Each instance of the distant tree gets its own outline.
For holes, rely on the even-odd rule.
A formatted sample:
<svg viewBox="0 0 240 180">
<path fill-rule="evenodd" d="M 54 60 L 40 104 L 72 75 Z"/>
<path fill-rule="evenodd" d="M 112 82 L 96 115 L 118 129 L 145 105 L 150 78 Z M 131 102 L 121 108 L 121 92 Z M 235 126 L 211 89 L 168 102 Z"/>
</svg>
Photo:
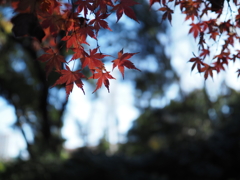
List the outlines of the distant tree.
<svg viewBox="0 0 240 180">
<path fill-rule="evenodd" d="M 0 94 L 6 101 L 10 105 L 14 107 L 16 120 L 12 128 L 17 131 L 21 132 L 25 140 L 29 157 L 34 159 L 43 156 L 48 155 L 54 152 L 54 155 L 59 156 L 62 149 L 63 140 L 61 134 L 61 130 L 63 123 L 62 119 L 66 106 L 67 102 L 60 86 L 49 91 L 49 88 L 57 76 L 53 73 L 51 77 L 46 80 L 45 72 L 43 64 L 36 60 L 38 56 L 36 49 L 38 46 L 31 38 L 17 39 L 13 37 L 9 28 L 11 28 L 11 24 L 4 19 L 3 9 L 1 9 L 0 26 L 1 31 L 0 34 L 0 45 L 1 43 L 0 52 L 1 56 L 0 67 Z M 7 117 L 1 117 L 2 121 Z"/>
<path fill-rule="evenodd" d="M 233 116 L 235 107 L 229 107 L 236 103 L 234 98 L 239 98 L 237 93 L 233 90 L 229 89 L 227 94 L 220 95 L 216 101 L 212 102 L 209 98 L 205 90 L 196 90 L 183 98 L 179 101 L 171 101 L 169 105 L 167 105 L 163 108 L 156 108 L 148 107 L 144 109 L 139 117 L 134 122 L 127 134 L 128 139 L 126 144 L 123 144 L 120 151 L 132 156 L 138 155 L 151 152 L 156 152 L 173 148 L 174 149 L 180 145 L 185 146 L 192 142 L 206 140 L 219 128 L 225 125 L 230 119 L 234 118 Z M 233 98 L 228 98 L 232 96 Z"/>
</svg>

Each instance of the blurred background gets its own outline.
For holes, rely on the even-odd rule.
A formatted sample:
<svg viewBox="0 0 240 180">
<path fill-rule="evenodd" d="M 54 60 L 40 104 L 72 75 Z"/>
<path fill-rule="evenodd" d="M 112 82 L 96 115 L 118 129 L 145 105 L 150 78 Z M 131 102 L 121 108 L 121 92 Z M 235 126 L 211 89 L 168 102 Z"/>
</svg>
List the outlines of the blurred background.
<svg viewBox="0 0 240 180">
<path fill-rule="evenodd" d="M 177 10 L 173 17 L 172 25 L 163 21 L 160 13 L 156 11 L 157 5 L 151 11 L 147 2 L 139 0 L 141 4 L 134 7 L 139 24 L 124 16 L 117 24 L 115 14 L 109 17 L 109 25 L 113 31 L 103 30 L 99 32 L 98 41 L 102 53 L 116 57 L 118 52 L 124 47 L 124 52 L 140 52 L 131 59 L 142 72 L 127 69 L 124 81 L 117 70 L 111 72 L 117 80 L 110 80 L 110 94 L 104 87 L 92 95 L 96 81 L 84 81 L 85 96 L 79 89 L 75 87 L 67 102 L 64 87 L 60 86 L 49 88 L 55 81 L 58 76 L 52 72 L 46 82 L 44 64 L 36 60 L 43 52 L 35 50 L 33 40 L 29 38 L 15 38 L 11 31 L 12 25 L 10 21 L 13 11 L 8 5 L 0 6 L 0 180 L 57 180 L 93 179 L 100 178 L 108 180 L 163 180 L 182 179 L 211 180 L 218 179 L 229 180 L 240 179 L 239 169 L 240 155 L 240 106 L 239 81 L 233 67 L 240 64 L 230 64 L 226 71 L 220 74 L 214 74 L 214 78 L 204 81 L 204 77 L 195 71 L 191 71 L 191 64 L 187 62 L 197 47 L 196 43 L 188 34 L 188 28 L 189 22 L 184 22 L 184 18 Z M 112 70 L 111 59 L 106 57 L 105 61 L 107 70 Z M 92 48 L 97 47 L 97 42 L 89 39 Z M 71 58 L 71 54 L 62 53 L 66 59 Z"/>
</svg>

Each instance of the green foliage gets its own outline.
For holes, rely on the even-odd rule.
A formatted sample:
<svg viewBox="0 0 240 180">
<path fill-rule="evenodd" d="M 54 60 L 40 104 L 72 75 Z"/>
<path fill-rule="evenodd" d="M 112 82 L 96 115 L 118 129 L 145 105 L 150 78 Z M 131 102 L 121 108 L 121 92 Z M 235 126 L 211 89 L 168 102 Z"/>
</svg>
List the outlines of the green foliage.
<svg viewBox="0 0 240 180">
<path fill-rule="evenodd" d="M 223 111 L 224 108 L 231 109 L 228 105 L 230 103 L 237 103 L 228 97 L 231 96 L 235 99 L 240 96 L 235 91 L 231 90 L 228 95 L 220 96 L 215 102 L 211 102 L 204 90 L 198 90 L 193 92 L 180 101 L 171 101 L 171 103 L 162 109 L 156 109 L 149 108 L 144 111 L 137 120 L 135 120 L 132 127 L 128 133 L 128 142 L 122 146 L 122 151 L 130 155 L 139 155 L 144 153 L 153 152 L 166 149 L 178 147 L 179 144 L 186 145 L 190 142 L 201 140 L 206 140 L 216 129 L 224 125 L 230 119 L 229 117 L 234 115 L 229 113 L 234 110 Z"/>
<path fill-rule="evenodd" d="M 6 168 L 5 167 L 4 163 L 0 162 L 0 173 L 4 172 Z"/>
<path fill-rule="evenodd" d="M 38 161 L 31 160 L 29 161 L 19 161 L 10 163 L 6 165 L 6 170 L 5 172 L 0 174 L 0 178 L 3 180 L 48 180 L 55 179 L 55 173 L 56 175 L 58 171 L 59 173 L 60 166 L 59 168 L 59 163 L 55 158 L 54 162 L 53 160 L 50 161 L 46 159 L 41 159 L 43 160 L 38 159 Z"/>
</svg>

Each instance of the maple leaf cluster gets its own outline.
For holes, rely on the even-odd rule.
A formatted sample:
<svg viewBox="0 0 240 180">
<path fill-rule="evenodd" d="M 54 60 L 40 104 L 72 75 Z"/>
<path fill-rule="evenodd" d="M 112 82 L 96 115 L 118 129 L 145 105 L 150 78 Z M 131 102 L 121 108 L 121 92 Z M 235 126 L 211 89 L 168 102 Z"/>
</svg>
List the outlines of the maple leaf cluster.
<svg viewBox="0 0 240 180">
<path fill-rule="evenodd" d="M 11 0 L 12 6 L 18 14 L 12 18 L 13 28 L 13 32 L 17 37 L 22 36 L 30 36 L 43 43 L 44 54 L 37 59 L 40 61 L 46 63 L 46 75 L 48 76 L 50 72 L 54 70 L 62 75 L 60 77 L 53 86 L 60 84 L 65 84 L 67 96 L 68 97 L 73 88 L 73 83 L 83 90 L 82 78 L 86 78 L 82 72 L 83 68 L 88 68 L 92 74 L 89 79 L 97 79 L 96 91 L 104 84 L 109 92 L 109 79 L 115 79 L 105 67 L 102 59 L 109 55 L 101 53 L 99 47 L 92 49 L 86 50 L 86 46 L 90 45 L 88 41 L 88 37 L 97 40 L 99 30 L 104 29 L 111 30 L 106 20 L 112 13 L 116 13 L 117 22 L 121 19 L 124 14 L 138 23 L 137 17 L 131 7 L 140 4 L 133 0 L 72 0 L 72 4 L 54 0 Z M 198 52 L 188 61 L 193 63 L 192 70 L 196 68 L 199 73 L 204 73 L 204 78 L 213 77 L 213 71 L 219 72 L 224 70 L 231 60 L 233 62 L 240 58 L 240 51 L 235 48 L 239 44 L 240 38 L 237 32 L 240 27 L 240 9 L 238 0 L 149 0 L 150 7 L 156 4 L 160 5 L 158 11 L 162 13 L 162 20 L 167 20 L 171 23 L 172 19 L 172 15 L 177 7 L 185 16 L 185 20 L 190 22 L 189 34 L 192 34 L 194 38 L 198 43 Z M 124 53 L 123 49 L 119 51 L 118 56 L 113 62 L 113 69 L 117 66 L 124 79 L 124 68 L 139 70 L 129 59 L 137 53 Z M 63 56 L 59 54 L 59 50 L 56 46 L 60 32 L 64 32 L 64 36 L 59 40 L 65 43 L 66 51 L 72 51 L 73 55 L 70 61 L 80 60 L 81 64 L 81 69 L 73 71 L 69 68 L 68 63 Z M 237 69 L 238 75 L 240 77 L 240 69 Z M 210 63 L 206 63 L 206 59 L 210 59 Z M 217 47 L 214 51 L 212 47 Z M 223 9 L 226 9 L 224 13 Z"/>
<path fill-rule="evenodd" d="M 88 41 L 89 37 L 97 41 L 98 33 L 101 29 L 105 29 L 112 31 L 106 20 L 112 13 L 116 12 L 117 22 L 120 20 L 123 14 L 138 22 L 132 7 L 138 3 L 132 0 L 121 0 L 117 1 L 107 0 L 73 0 L 66 3 L 56 0 L 12 0 L 11 4 L 17 14 L 12 19 L 13 27 L 12 31 L 16 37 L 29 36 L 38 40 L 42 45 L 42 49 L 44 52 L 37 60 L 45 63 L 46 78 L 53 71 L 59 72 L 60 76 L 52 87 L 60 84 L 64 84 L 66 89 L 67 98 L 72 91 L 75 83 L 84 93 L 82 78 L 89 79 L 81 72 L 84 68 L 88 68 L 92 74 L 89 78 L 90 79 L 97 79 L 96 88 L 93 92 L 97 91 L 104 83 L 109 92 L 109 79 L 115 79 L 105 67 L 103 62 L 103 58 L 110 55 L 101 53 L 99 47 L 92 49 L 85 50 L 90 45 Z M 135 66 L 129 59 L 136 53 L 124 53 L 123 49 L 119 51 L 118 56 L 113 62 L 113 69 L 117 66 L 124 79 L 124 69 L 126 68 L 139 70 Z M 73 55 L 70 61 L 65 60 L 64 56 L 60 54 L 58 46 L 59 42 L 65 42 L 66 51 L 73 51 Z M 81 69 L 74 70 L 69 67 L 69 63 L 71 61 L 80 61 Z M 61 37 L 59 36 L 60 32 L 65 34 Z"/>
<path fill-rule="evenodd" d="M 193 63 L 192 70 L 196 67 L 199 73 L 204 73 L 204 77 L 206 80 L 209 76 L 213 77 L 213 71 L 219 72 L 225 70 L 225 66 L 229 65 L 229 61 L 235 61 L 240 58 L 240 50 L 236 50 L 235 47 L 239 46 L 239 42 L 240 38 L 237 32 L 240 27 L 240 2 L 237 0 L 170 0 L 150 0 L 150 6 L 156 3 L 160 4 L 161 8 L 157 9 L 163 13 L 162 19 L 167 19 L 171 23 L 173 13 L 175 8 L 179 7 L 180 11 L 185 15 L 185 21 L 189 20 L 191 22 L 190 25 L 189 34 L 192 34 L 195 39 L 198 43 L 198 54 L 194 52 L 194 56 L 188 61 Z M 239 76 L 240 70 L 237 70 Z M 206 61 L 211 62 L 206 64 Z"/>
</svg>

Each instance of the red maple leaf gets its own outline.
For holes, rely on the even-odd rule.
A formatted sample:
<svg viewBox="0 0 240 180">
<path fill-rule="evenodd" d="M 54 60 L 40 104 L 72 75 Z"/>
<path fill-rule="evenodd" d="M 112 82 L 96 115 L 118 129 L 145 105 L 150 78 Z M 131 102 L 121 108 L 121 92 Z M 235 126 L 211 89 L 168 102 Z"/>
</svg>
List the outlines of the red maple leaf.
<svg viewBox="0 0 240 180">
<path fill-rule="evenodd" d="M 115 6 L 115 7 L 111 10 L 116 11 L 117 17 L 117 23 L 122 16 L 124 12 L 126 16 L 127 15 L 130 18 L 138 22 L 140 22 L 137 19 L 135 14 L 132 8 L 129 7 L 131 6 L 135 6 L 133 5 L 140 4 L 132 0 L 121 0 L 120 3 Z"/>
<path fill-rule="evenodd" d="M 167 17 L 171 25 L 172 18 L 173 10 L 166 6 L 165 7 L 161 7 L 161 8 L 157 10 L 165 12 L 162 16 L 162 20 L 165 20 Z"/>
<path fill-rule="evenodd" d="M 85 57 L 81 59 L 82 63 L 82 68 L 86 67 L 87 65 L 91 71 L 94 72 L 95 69 L 102 68 L 104 64 L 103 63 L 100 59 L 104 58 L 105 57 L 109 55 L 105 55 L 101 53 L 97 53 L 98 48 L 94 48 L 96 49 L 90 50 L 90 54 L 88 55 L 87 53 Z"/>
<path fill-rule="evenodd" d="M 79 12 L 79 13 L 83 11 L 84 15 L 85 19 L 88 12 L 88 10 L 93 11 L 94 10 L 92 5 L 92 1 L 91 0 L 87 0 L 83 1 L 84 0 L 79 0 L 76 2 L 74 3 L 78 5 L 77 11 Z"/>
<path fill-rule="evenodd" d="M 76 33 L 78 37 L 79 42 L 82 43 L 89 45 L 86 41 L 88 35 L 89 36 L 92 38 L 97 39 L 93 31 L 94 28 L 93 27 L 86 24 L 85 26 L 80 28 L 77 30 L 76 29 Z"/>
<path fill-rule="evenodd" d="M 223 65 L 226 64 L 224 65 L 228 65 L 228 61 L 232 59 L 232 58 L 229 57 L 230 53 L 231 52 L 222 52 L 221 54 L 215 55 L 213 59 L 217 59 L 217 61 L 213 63 L 215 68 L 218 73 L 222 70 L 226 70 L 225 69 Z"/>
<path fill-rule="evenodd" d="M 43 28 L 50 28 L 50 31 L 51 35 L 55 36 L 55 38 L 60 30 L 64 30 L 64 20 L 62 16 L 61 15 L 45 13 L 43 14 L 45 15 L 41 17 L 44 18 L 44 19 L 41 24 Z"/>
<path fill-rule="evenodd" d="M 97 34 L 101 27 L 105 29 L 107 29 L 111 31 L 112 31 L 109 27 L 107 22 L 102 19 L 106 19 L 110 14 L 100 14 L 100 11 L 99 11 L 94 15 L 96 16 L 94 20 L 93 18 L 89 23 L 90 25 L 94 25 L 93 26 L 96 31 L 96 35 Z"/>
<path fill-rule="evenodd" d="M 196 65 L 199 73 L 200 71 L 201 73 L 201 68 L 204 64 L 200 58 L 195 56 L 194 54 L 195 57 L 190 59 L 189 62 L 194 62 L 194 64 L 192 66 L 191 71 L 192 69 L 192 72 Z"/>
<path fill-rule="evenodd" d="M 48 13 L 52 12 L 53 8 L 60 6 L 60 2 L 59 4 L 56 0 L 13 0 L 12 3 L 12 7 L 17 11 L 21 13 L 33 13 L 50 12 Z"/>
<path fill-rule="evenodd" d="M 195 40 L 201 31 L 201 27 L 200 24 L 191 23 L 190 26 L 192 26 L 189 31 L 189 33 L 193 33 Z"/>
<path fill-rule="evenodd" d="M 187 1 L 185 0 L 180 2 L 179 0 L 180 6 L 180 8 L 183 14 L 186 14 L 186 16 L 185 20 L 187 20 L 191 18 L 191 19 L 193 22 L 195 18 L 198 17 L 198 13 L 200 5 L 200 2 L 199 1 L 187 0 Z"/>
<path fill-rule="evenodd" d="M 236 60 L 236 59 L 240 59 L 240 50 L 235 50 L 238 52 L 235 54 L 233 54 L 233 56 L 231 60 L 233 60 L 234 63 Z"/>
<path fill-rule="evenodd" d="M 66 92 L 67 96 L 66 98 L 68 99 L 69 94 L 72 92 L 73 86 L 75 84 L 80 88 L 81 88 L 84 94 L 85 94 L 83 87 L 83 82 L 82 84 L 81 78 L 86 78 L 80 71 L 82 70 L 71 71 L 69 67 L 67 66 L 66 65 L 66 70 L 62 70 L 60 71 L 61 75 L 59 78 L 52 87 L 53 87 L 59 84 L 63 84 L 65 83 Z"/>
<path fill-rule="evenodd" d="M 99 7 L 99 8 L 98 12 L 99 11 L 102 13 L 106 13 L 107 11 L 107 6 L 115 7 L 114 6 L 112 2 L 112 0 L 97 0 L 93 2 L 93 8 L 96 9 Z"/>
<path fill-rule="evenodd" d="M 35 9 L 37 2 L 37 0 L 16 0 L 18 1 L 13 1 L 12 3 L 13 9 L 14 7 L 16 11 L 23 13 L 32 13 L 36 10 Z"/>
<path fill-rule="evenodd" d="M 97 39 L 95 34 L 93 30 L 94 30 L 94 27 L 87 24 L 87 20 L 88 19 L 80 17 L 82 18 L 78 18 L 79 23 L 74 25 L 72 28 L 72 30 L 67 33 L 69 34 L 65 36 L 60 40 L 65 41 L 67 41 L 67 43 L 66 47 L 69 49 L 71 47 L 76 48 L 80 47 L 82 43 L 85 44 L 89 45 L 86 40 L 88 35 L 89 36 L 92 38 Z"/>
<path fill-rule="evenodd" d="M 55 52 L 50 48 L 43 48 L 46 53 L 47 54 L 44 54 L 37 59 L 38 60 L 42 62 L 47 62 L 45 68 L 46 72 L 46 76 L 50 75 L 49 74 L 52 70 L 54 67 L 57 71 L 61 71 L 62 67 L 62 63 L 66 63 L 66 62 L 63 56 L 58 54 Z"/>
<path fill-rule="evenodd" d="M 113 69 L 117 66 L 123 77 L 124 79 L 124 67 L 127 67 L 129 69 L 135 69 L 139 71 L 142 71 L 135 67 L 135 66 L 132 62 L 127 59 L 131 58 L 134 55 L 138 53 L 124 53 L 123 55 L 123 48 L 122 50 L 118 52 L 118 58 L 112 61 L 113 63 Z"/>
<path fill-rule="evenodd" d="M 89 78 L 92 79 L 98 79 L 97 84 L 96 82 L 97 86 L 96 88 L 93 92 L 93 93 L 97 91 L 100 87 L 101 89 L 102 84 L 104 84 L 108 91 L 109 93 L 109 80 L 107 79 L 116 79 L 110 75 L 110 72 L 106 71 L 104 67 L 101 68 L 97 69 L 96 68 L 96 73 L 95 73 Z"/>
<path fill-rule="evenodd" d="M 208 33 L 211 34 L 210 37 L 212 39 L 215 41 L 216 41 L 216 38 L 219 34 L 220 33 L 216 31 L 212 31 Z"/>
<path fill-rule="evenodd" d="M 204 75 L 205 81 L 208 77 L 209 74 L 213 79 L 213 70 L 216 70 L 216 68 L 209 65 L 205 63 L 203 65 L 205 66 L 201 68 L 200 71 L 200 72 L 204 72 Z"/>
<path fill-rule="evenodd" d="M 226 70 L 225 69 L 223 65 L 225 65 L 219 61 L 217 61 L 213 63 L 215 68 L 218 73 L 222 70 Z"/>
<path fill-rule="evenodd" d="M 75 59 L 79 59 L 80 57 L 80 59 L 85 57 L 87 54 L 82 46 L 79 47 L 81 48 L 72 48 L 72 51 L 74 51 L 74 53 L 70 61 L 74 60 Z"/>
<path fill-rule="evenodd" d="M 72 34 L 68 36 L 68 35 L 63 37 L 61 40 L 64 41 L 66 41 L 66 48 L 69 49 L 70 47 L 77 48 L 81 46 L 81 44 L 78 40 L 78 36 L 74 31 Z"/>
<path fill-rule="evenodd" d="M 202 57 L 204 58 L 202 59 L 205 59 L 207 55 L 208 57 L 210 55 L 210 51 L 208 47 L 207 49 L 201 49 L 202 52 L 201 52 L 199 56 Z"/>
</svg>

